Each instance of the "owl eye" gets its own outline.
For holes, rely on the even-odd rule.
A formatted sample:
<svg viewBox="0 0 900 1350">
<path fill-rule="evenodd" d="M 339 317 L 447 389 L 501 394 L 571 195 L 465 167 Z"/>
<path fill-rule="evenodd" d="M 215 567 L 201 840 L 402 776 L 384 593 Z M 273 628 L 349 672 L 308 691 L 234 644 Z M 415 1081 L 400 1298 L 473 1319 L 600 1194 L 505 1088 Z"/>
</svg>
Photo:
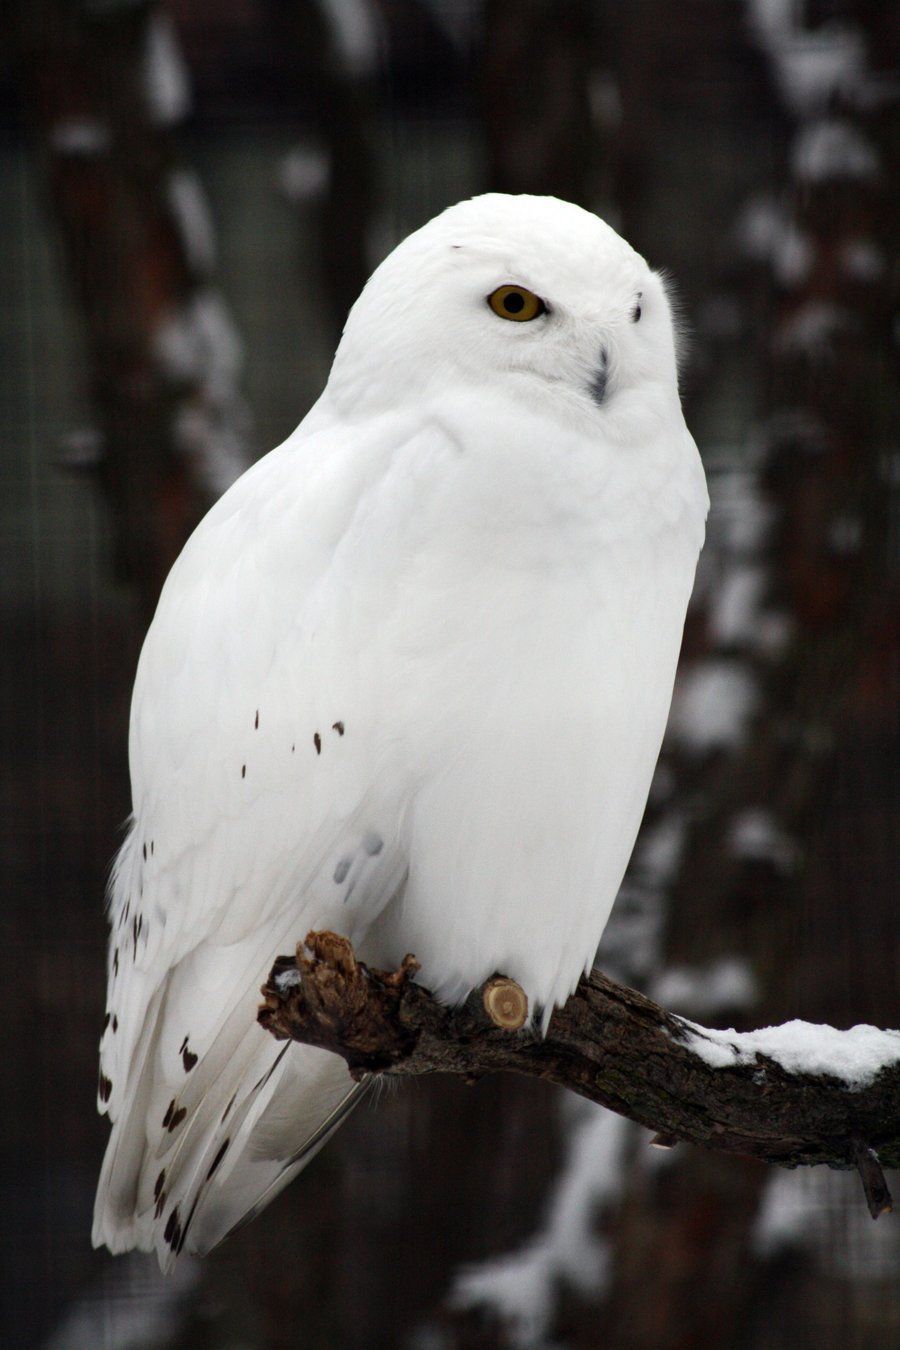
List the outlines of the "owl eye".
<svg viewBox="0 0 900 1350">
<path fill-rule="evenodd" d="M 638 293 L 636 301 L 631 312 L 631 318 L 632 322 L 636 323 L 641 319 L 642 311 L 641 301 L 642 299 L 642 293 Z"/>
<path fill-rule="evenodd" d="M 487 297 L 489 306 L 499 317 L 517 322 L 526 322 L 537 318 L 546 312 L 546 306 L 540 298 L 522 286 L 506 285 L 498 288 Z"/>
</svg>

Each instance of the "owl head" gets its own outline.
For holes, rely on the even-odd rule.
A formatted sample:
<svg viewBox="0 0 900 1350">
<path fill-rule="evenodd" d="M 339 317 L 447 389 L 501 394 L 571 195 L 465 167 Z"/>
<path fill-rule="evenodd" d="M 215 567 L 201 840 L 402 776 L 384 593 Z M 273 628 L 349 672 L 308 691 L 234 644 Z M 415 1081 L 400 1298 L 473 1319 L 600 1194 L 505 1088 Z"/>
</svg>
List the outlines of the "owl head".
<svg viewBox="0 0 900 1350">
<path fill-rule="evenodd" d="M 364 407 L 366 411 L 459 386 L 475 396 L 480 388 L 503 393 L 516 402 L 615 430 L 628 423 L 628 414 L 656 407 L 666 416 L 678 402 L 675 330 L 664 281 L 610 226 L 586 210 L 555 198 L 490 193 L 454 205 L 404 240 L 376 269 L 349 315 L 328 389 L 347 408 Z"/>
</svg>

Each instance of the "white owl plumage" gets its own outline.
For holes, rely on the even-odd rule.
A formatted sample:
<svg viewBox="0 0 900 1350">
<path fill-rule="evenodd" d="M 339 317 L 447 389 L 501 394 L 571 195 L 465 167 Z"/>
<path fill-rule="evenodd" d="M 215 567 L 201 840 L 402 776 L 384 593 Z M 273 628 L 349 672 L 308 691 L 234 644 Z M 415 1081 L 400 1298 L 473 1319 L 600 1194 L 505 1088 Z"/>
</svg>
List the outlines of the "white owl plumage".
<svg viewBox="0 0 900 1350">
<path fill-rule="evenodd" d="M 359 1093 L 337 1056 L 272 1039 L 255 1022 L 259 990 L 274 960 L 313 927 L 345 932 L 365 959 L 387 965 L 414 951 L 423 982 L 445 1000 L 459 999 L 496 969 L 519 981 L 546 1017 L 590 966 L 633 846 L 662 737 L 708 503 L 701 463 L 680 411 L 672 320 L 662 281 L 613 230 L 587 211 L 554 199 L 490 194 L 452 207 L 403 242 L 375 272 L 350 314 L 325 392 L 295 433 L 247 472 L 207 514 L 170 573 L 139 661 L 129 734 L 134 817 L 111 880 L 108 1014 L 101 1046 L 100 1108 L 113 1122 L 95 1205 L 94 1244 L 156 1250 L 164 1270 L 182 1249 L 203 1253 L 280 1191 L 354 1104 Z M 525 287 L 545 303 L 533 321 L 507 322 L 486 300 L 502 285 Z"/>
</svg>

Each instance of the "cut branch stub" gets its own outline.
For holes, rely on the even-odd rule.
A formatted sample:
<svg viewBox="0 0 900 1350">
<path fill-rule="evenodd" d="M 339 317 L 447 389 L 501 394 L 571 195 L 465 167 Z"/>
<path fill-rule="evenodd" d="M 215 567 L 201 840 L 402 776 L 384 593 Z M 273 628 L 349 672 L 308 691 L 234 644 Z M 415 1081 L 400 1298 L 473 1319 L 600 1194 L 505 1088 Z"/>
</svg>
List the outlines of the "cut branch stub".
<svg viewBox="0 0 900 1350">
<path fill-rule="evenodd" d="M 651 1146 L 661 1150 L 670 1150 L 676 1146 L 679 1141 L 677 1137 L 671 1134 L 657 1133 L 651 1138 L 650 1143 Z"/>
<path fill-rule="evenodd" d="M 489 980 L 483 987 L 482 999 L 484 1008 L 494 1025 L 509 1031 L 521 1029 L 527 1020 L 528 1012 L 528 1001 L 526 993 L 519 984 L 507 977 L 496 977 Z"/>
<path fill-rule="evenodd" d="M 854 1152 L 857 1169 L 861 1179 L 866 1200 L 872 1218 L 877 1220 L 882 1214 L 892 1212 L 892 1198 L 878 1157 L 874 1150 L 859 1141 L 854 1141 Z"/>
</svg>

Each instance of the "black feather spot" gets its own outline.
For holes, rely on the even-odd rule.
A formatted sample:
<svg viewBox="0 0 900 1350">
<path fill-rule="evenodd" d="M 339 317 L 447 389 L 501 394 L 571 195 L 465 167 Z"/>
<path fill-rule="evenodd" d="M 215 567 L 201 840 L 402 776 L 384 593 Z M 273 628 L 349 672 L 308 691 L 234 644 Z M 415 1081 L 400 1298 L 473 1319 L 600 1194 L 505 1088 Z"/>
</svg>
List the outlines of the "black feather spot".
<svg viewBox="0 0 900 1350">
<path fill-rule="evenodd" d="M 175 1247 L 180 1236 L 181 1230 L 178 1221 L 178 1207 L 176 1205 L 171 1212 L 167 1221 L 164 1231 L 164 1239 L 171 1247 Z"/>
<path fill-rule="evenodd" d="M 344 882 L 352 864 L 352 856 L 346 856 L 339 860 L 334 870 L 333 877 L 334 882 L 339 885 Z"/>
<path fill-rule="evenodd" d="M 259 711 L 257 708 L 255 715 L 254 725 L 254 729 L 258 729 L 259 725 Z"/>
<path fill-rule="evenodd" d="M 119 951 L 117 947 L 114 951 L 113 964 L 115 976 L 119 974 Z"/>
<path fill-rule="evenodd" d="M 371 857 L 378 856 L 382 850 L 384 845 L 383 839 L 376 832 L 367 832 L 363 838 L 363 846 L 367 855 Z"/>
<path fill-rule="evenodd" d="M 230 1139 L 226 1139 L 218 1151 L 210 1166 L 207 1175 L 207 1181 L 211 1179 L 221 1162 L 229 1146 Z"/>
<path fill-rule="evenodd" d="M 157 1199 L 155 1207 L 154 1216 L 157 1220 L 160 1217 L 167 1201 L 167 1193 L 163 1190 Z"/>
<path fill-rule="evenodd" d="M 244 764 L 243 766 L 242 764 L 241 775 L 242 779 L 245 779 L 246 775 L 246 764 Z"/>
<path fill-rule="evenodd" d="M 182 1059 L 185 1073 L 190 1072 L 196 1064 L 198 1060 L 198 1055 L 190 1051 L 186 1045 L 182 1050 Z"/>
<path fill-rule="evenodd" d="M 332 724 L 332 729 L 337 732 L 339 736 L 343 736 L 345 731 L 345 725 L 343 721 L 338 721 Z"/>
<path fill-rule="evenodd" d="M 151 840 L 150 846 L 150 850 L 151 856 L 153 856 L 155 848 L 155 841 Z"/>
<path fill-rule="evenodd" d="M 314 734 L 313 740 L 317 755 L 321 755 L 321 746 L 322 744 L 320 735 L 317 730 Z"/>
<path fill-rule="evenodd" d="M 112 1022 L 112 1030 L 114 1034 L 117 1032 L 119 1023 L 117 1015 L 113 1013 Z"/>
<path fill-rule="evenodd" d="M 224 1123 L 234 1104 L 237 1093 L 235 1092 L 226 1107 L 221 1118 L 221 1123 Z"/>
<path fill-rule="evenodd" d="M 183 1107 L 175 1111 L 172 1116 L 168 1125 L 169 1132 L 173 1132 L 182 1122 L 185 1118 L 187 1114 L 187 1109 Z"/>
<path fill-rule="evenodd" d="M 154 1188 L 154 1199 L 158 1201 L 162 1191 L 166 1174 L 165 1168 L 163 1169 L 157 1177 Z"/>
<path fill-rule="evenodd" d="M 147 846 L 145 841 L 142 847 L 142 852 L 144 861 L 148 860 L 147 859 Z"/>
<path fill-rule="evenodd" d="M 163 1128 L 168 1128 L 175 1110 L 175 1101 L 173 1098 L 170 1102 L 162 1121 Z"/>
<path fill-rule="evenodd" d="M 292 744 L 291 748 L 291 752 L 294 753 L 295 753 L 295 744 Z"/>
<path fill-rule="evenodd" d="M 105 1032 L 110 1022 L 111 1018 L 111 1014 L 107 1011 L 104 1018 L 103 1023 L 103 1031 Z"/>
<path fill-rule="evenodd" d="M 101 1101 L 105 1103 L 109 1101 L 113 1086 L 112 1081 L 101 1072 L 99 1076 L 98 1087 L 98 1094 Z"/>
</svg>

